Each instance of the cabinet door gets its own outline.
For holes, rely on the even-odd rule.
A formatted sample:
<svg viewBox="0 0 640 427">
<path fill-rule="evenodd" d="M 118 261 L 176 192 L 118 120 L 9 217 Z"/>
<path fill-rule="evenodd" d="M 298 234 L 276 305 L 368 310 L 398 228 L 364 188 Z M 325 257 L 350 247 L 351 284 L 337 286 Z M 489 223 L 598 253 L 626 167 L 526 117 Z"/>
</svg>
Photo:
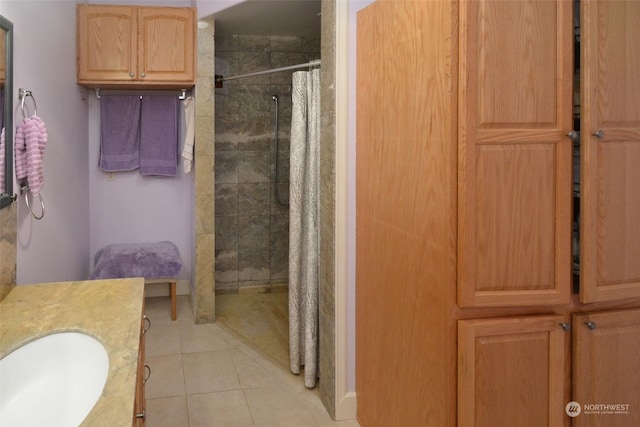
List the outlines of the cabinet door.
<svg viewBox="0 0 640 427">
<path fill-rule="evenodd" d="M 640 1 L 598 1 L 582 1 L 581 46 L 582 79 L 581 178 L 581 287 L 580 298 L 582 302 L 606 301 L 640 295 L 640 166 L 640 35 Z M 598 131 L 602 132 L 600 137 L 593 135 Z"/>
<path fill-rule="evenodd" d="M 148 379 L 146 370 L 145 335 L 150 325 L 146 316 L 143 314 L 142 319 L 139 344 L 138 365 L 136 383 L 136 389 L 134 409 L 133 427 L 144 427 L 146 423 L 146 408 L 145 385 L 147 379 Z M 144 314 L 144 302 L 143 304 L 143 312 Z"/>
<path fill-rule="evenodd" d="M 567 135 L 572 127 L 572 3 L 567 1 L 498 1 L 482 0 L 460 2 L 460 47 L 458 228 L 458 303 L 462 306 L 504 306 L 566 303 L 570 296 L 571 204 L 571 141 Z"/>
<path fill-rule="evenodd" d="M 77 79 L 79 84 L 84 81 L 115 80 L 121 80 L 128 81 L 136 78 L 137 74 L 137 16 L 133 7 L 115 6 L 91 6 L 83 4 L 77 6 L 77 24 L 78 32 L 77 36 L 78 50 Z"/>
<path fill-rule="evenodd" d="M 138 13 L 139 27 L 139 35 L 138 39 L 140 80 L 146 81 L 181 81 L 194 84 L 195 32 L 195 9 L 183 8 L 156 8 L 140 8 Z"/>
<path fill-rule="evenodd" d="M 574 426 L 582 426 L 626 427 L 640 425 L 640 350 L 640 309 L 633 309 L 574 316 L 573 395 L 573 400 L 581 405 L 581 413 L 574 418 Z M 615 405 L 606 407 L 598 405 Z"/>
<path fill-rule="evenodd" d="M 569 340 L 569 334 L 562 330 L 563 316 L 534 316 L 528 317 L 458 321 L 458 427 L 477 427 L 516 426 L 521 427 L 562 426 L 565 418 L 564 413 L 568 369 L 566 369 Z"/>
</svg>

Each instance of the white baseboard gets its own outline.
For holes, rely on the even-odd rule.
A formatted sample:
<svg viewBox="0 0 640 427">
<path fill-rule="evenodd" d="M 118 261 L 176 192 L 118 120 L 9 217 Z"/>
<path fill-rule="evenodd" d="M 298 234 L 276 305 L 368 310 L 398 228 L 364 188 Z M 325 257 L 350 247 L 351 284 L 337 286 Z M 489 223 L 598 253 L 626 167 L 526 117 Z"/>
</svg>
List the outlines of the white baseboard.
<svg viewBox="0 0 640 427">
<path fill-rule="evenodd" d="M 170 294 L 169 288 L 168 284 L 162 283 L 157 283 L 155 284 L 145 284 L 145 297 L 150 297 L 169 296 Z M 190 295 L 190 280 L 178 280 L 176 283 L 176 295 Z"/>
<path fill-rule="evenodd" d="M 356 392 L 348 392 L 341 398 L 337 399 L 336 408 L 335 413 L 336 421 L 349 420 L 355 420 L 356 418 L 357 401 L 356 396 Z"/>
</svg>

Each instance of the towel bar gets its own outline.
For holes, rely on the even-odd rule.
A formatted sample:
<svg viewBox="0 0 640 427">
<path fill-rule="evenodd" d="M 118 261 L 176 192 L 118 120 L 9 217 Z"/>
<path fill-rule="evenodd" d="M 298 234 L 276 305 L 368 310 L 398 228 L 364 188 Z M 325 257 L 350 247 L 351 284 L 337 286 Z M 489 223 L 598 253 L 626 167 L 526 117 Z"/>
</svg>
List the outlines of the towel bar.
<svg viewBox="0 0 640 427">
<path fill-rule="evenodd" d="M 141 99 L 144 95 L 166 95 L 172 91 L 153 90 L 139 91 L 134 91 L 112 90 L 107 93 L 110 94 L 130 94 L 134 93 L 139 94 Z M 181 89 L 179 95 L 177 95 L 180 100 L 186 99 L 187 95 L 187 89 Z M 99 99 L 101 98 L 101 89 L 96 87 L 95 92 L 96 98 Z"/>
</svg>

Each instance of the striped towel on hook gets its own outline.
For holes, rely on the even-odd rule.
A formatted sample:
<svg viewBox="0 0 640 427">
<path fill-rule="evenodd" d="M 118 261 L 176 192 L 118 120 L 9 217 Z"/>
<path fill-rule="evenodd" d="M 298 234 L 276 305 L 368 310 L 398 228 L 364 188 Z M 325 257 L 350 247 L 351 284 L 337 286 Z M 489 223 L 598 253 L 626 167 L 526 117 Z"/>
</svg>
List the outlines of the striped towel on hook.
<svg viewBox="0 0 640 427">
<path fill-rule="evenodd" d="M 30 190 L 34 195 L 39 194 L 44 184 L 43 158 L 48 136 L 45 124 L 39 116 L 26 117 L 16 130 L 15 164 L 16 168 L 16 177 L 19 179 L 26 179 Z"/>
</svg>

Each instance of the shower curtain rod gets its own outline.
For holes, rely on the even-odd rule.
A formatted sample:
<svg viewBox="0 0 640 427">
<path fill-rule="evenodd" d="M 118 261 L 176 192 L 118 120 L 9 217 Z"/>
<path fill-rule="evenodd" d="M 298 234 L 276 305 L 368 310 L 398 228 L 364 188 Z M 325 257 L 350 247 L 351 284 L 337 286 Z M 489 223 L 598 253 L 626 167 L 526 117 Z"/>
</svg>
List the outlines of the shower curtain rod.
<svg viewBox="0 0 640 427">
<path fill-rule="evenodd" d="M 221 88 L 223 81 L 231 80 L 256 76 L 290 70 L 309 67 L 320 66 L 322 61 L 318 58 L 317 60 L 313 60 L 307 63 L 288 66 L 272 69 L 250 73 L 228 77 L 225 77 L 221 75 L 215 75 L 216 88 Z"/>
</svg>

